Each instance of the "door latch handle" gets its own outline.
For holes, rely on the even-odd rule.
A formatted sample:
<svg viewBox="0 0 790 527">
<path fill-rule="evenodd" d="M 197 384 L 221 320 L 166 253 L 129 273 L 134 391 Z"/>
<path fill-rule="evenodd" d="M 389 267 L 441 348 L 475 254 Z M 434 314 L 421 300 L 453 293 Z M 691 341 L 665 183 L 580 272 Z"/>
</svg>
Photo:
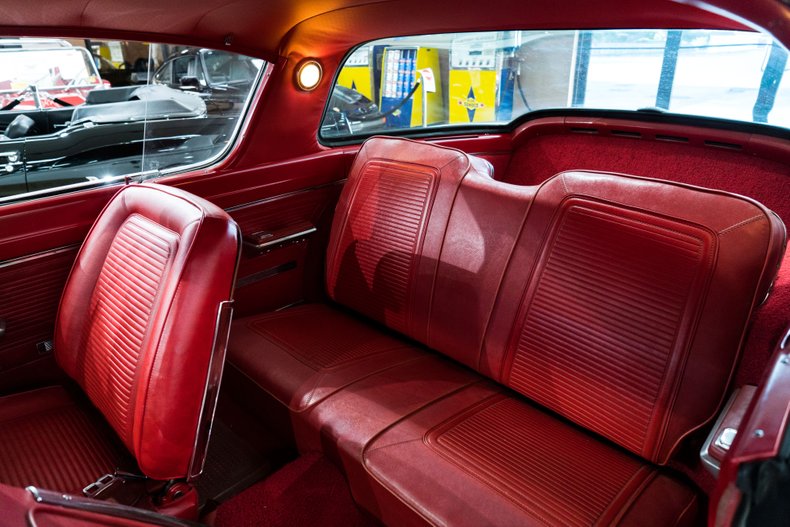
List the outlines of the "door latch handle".
<svg viewBox="0 0 790 527">
<path fill-rule="evenodd" d="M 4 337 L 4 336 L 6 332 L 6 323 L 5 319 L 0 319 L 0 338 Z"/>
</svg>

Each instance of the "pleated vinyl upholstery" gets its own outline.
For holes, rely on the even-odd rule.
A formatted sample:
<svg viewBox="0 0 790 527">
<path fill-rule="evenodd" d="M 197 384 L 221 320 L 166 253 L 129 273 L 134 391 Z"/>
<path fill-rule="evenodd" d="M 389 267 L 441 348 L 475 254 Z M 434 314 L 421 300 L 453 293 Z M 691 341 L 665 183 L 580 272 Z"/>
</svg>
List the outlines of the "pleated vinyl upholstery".
<svg viewBox="0 0 790 527">
<path fill-rule="evenodd" d="M 769 289 L 784 250 L 785 228 L 774 214 L 752 201 L 735 195 L 620 175 L 576 172 L 557 175 L 538 188 L 502 278 L 481 353 L 479 369 L 508 388 L 483 384 L 467 388 L 402 418 L 371 438 L 361 454 L 367 474 L 377 483 L 372 491 L 358 490 L 386 522 L 404 524 L 579 526 L 586 525 L 654 526 L 698 525 L 698 493 L 663 467 L 686 435 L 714 417 L 729 379 L 751 314 Z M 384 408 L 397 405 L 396 389 L 378 402 Z M 451 312 L 461 304 L 440 304 L 434 308 Z M 356 419 L 346 407 L 335 419 Z M 498 230 L 497 224 L 478 226 L 482 233 Z"/>
<path fill-rule="evenodd" d="M 372 138 L 363 145 L 354 162 L 336 208 L 327 252 L 326 273 L 327 292 L 333 300 L 416 340 L 424 342 L 428 334 L 430 301 L 450 214 L 460 187 L 469 176 L 491 180 L 491 166 L 485 161 L 472 159 L 459 151 L 402 139 Z"/>
<path fill-rule="evenodd" d="M 722 402 L 752 313 L 769 291 L 784 250 L 786 230 L 779 219 L 759 203 L 733 194 L 619 174 L 572 172 L 558 174 L 537 187 L 519 187 L 492 180 L 478 160 L 439 146 L 396 139 L 372 138 L 360 150 L 338 204 L 327 254 L 327 290 L 334 304 L 303 306 L 239 321 L 230 346 L 232 363 L 290 409 L 298 444 L 307 450 L 324 449 L 342 462 L 356 499 L 388 525 L 661 526 L 699 525 L 700 492 L 665 467 L 688 435 L 712 420 Z"/>
<path fill-rule="evenodd" d="M 34 485 L 61 492 L 76 493 L 102 476 L 118 469 L 136 471 L 156 480 L 186 478 L 193 460 L 202 458 L 196 447 L 199 432 L 210 429 L 209 417 L 203 418 L 210 364 L 225 350 L 215 345 L 220 306 L 231 298 L 240 243 L 238 227 L 224 211 L 200 198 L 177 189 L 155 184 L 126 185 L 114 195 L 93 225 L 77 255 L 62 294 L 55 323 L 54 354 L 59 365 L 85 393 L 70 392 L 57 386 L 0 398 L 0 482 L 15 485 Z"/>
<path fill-rule="evenodd" d="M 397 330 L 406 331 L 410 290 L 422 235 L 421 231 L 427 207 L 438 173 L 433 169 L 412 164 L 375 160 L 366 164 L 361 170 L 353 198 L 360 204 L 351 209 L 337 242 L 337 258 L 330 269 L 330 288 L 336 300 L 361 312 L 365 313 Z"/>
<path fill-rule="evenodd" d="M 240 243 L 238 227 L 223 210 L 196 196 L 171 187 L 149 183 L 126 186 L 115 195 L 94 224 L 78 254 L 62 295 L 55 327 L 54 352 L 58 363 L 80 386 L 136 459 L 141 471 L 149 477 L 162 480 L 186 477 L 194 452 L 201 417 L 209 368 L 217 349 L 214 344 L 220 305 L 231 298 Z"/>
<path fill-rule="evenodd" d="M 592 526 L 632 526 L 649 527 L 698 525 L 699 498 L 695 490 L 663 469 L 656 467 L 512 393 L 490 384 L 479 383 L 438 400 L 390 426 L 367 444 L 362 455 L 367 480 L 356 488 L 361 500 L 388 524 L 489 526 L 510 525 L 543 527 Z"/>
<path fill-rule="evenodd" d="M 543 406 L 650 461 L 665 464 L 684 436 L 714 417 L 732 373 L 753 310 L 766 296 L 784 250 L 785 227 L 773 213 L 749 199 L 726 193 L 620 175 L 569 171 L 550 179 L 539 189 L 500 296 L 500 308 L 489 334 L 489 342 L 501 343 L 506 352 L 501 357 L 498 380 Z"/>
<path fill-rule="evenodd" d="M 279 346 L 316 370 L 339 367 L 362 356 L 367 356 L 399 347 L 403 347 L 403 343 L 363 324 L 348 330 L 343 329 L 348 320 L 340 312 L 329 310 L 319 305 L 307 305 L 281 312 L 272 313 L 265 317 L 256 318 L 249 321 L 249 328 L 270 341 L 274 345 Z M 333 338 L 316 338 L 316 335 L 328 335 L 333 334 Z M 311 331 L 303 331 L 307 324 L 311 324 Z"/>
<path fill-rule="evenodd" d="M 536 273 L 534 293 L 527 303 L 525 319 L 518 337 L 508 379 L 509 385 L 537 402 L 558 412 L 586 428 L 597 432 L 638 454 L 642 454 L 656 411 L 667 407 L 667 383 L 676 378 L 671 362 L 680 363 L 674 358 L 685 355 L 684 342 L 678 342 L 681 326 L 689 316 L 694 317 L 699 309 L 700 287 L 709 277 L 712 260 L 710 236 L 702 229 L 684 229 L 682 225 L 657 225 L 649 215 L 606 212 L 588 204 L 569 207 L 556 225 L 553 238 L 548 242 L 543 263 Z"/>
<path fill-rule="evenodd" d="M 623 501 L 644 484 L 654 471 L 638 459 L 623 455 L 554 418 L 514 399 L 502 397 L 429 432 L 427 438 L 435 450 L 500 492 L 537 519 L 543 519 L 549 524 L 579 527 L 610 521 L 620 510 Z"/>
<path fill-rule="evenodd" d="M 24 487 L 30 485 L 72 493 L 80 494 L 83 488 L 105 474 L 114 472 L 118 468 L 130 468 L 134 466 L 131 457 L 109 428 L 94 411 L 71 397 L 62 387 L 52 387 L 0 398 L 0 482 L 9 485 Z"/>
<path fill-rule="evenodd" d="M 159 292 L 163 276 L 175 253 L 178 238 L 176 234 L 140 216 L 132 215 L 120 228 L 111 245 L 94 290 L 89 313 L 93 323 L 85 326 L 84 351 L 81 357 L 84 389 L 130 448 L 132 444 L 132 414 L 134 403 L 136 371 L 139 363 L 144 341 L 148 334 L 152 311 Z"/>
<path fill-rule="evenodd" d="M 372 373 L 414 358 L 423 352 L 414 347 L 369 325 L 342 311 L 320 304 L 306 304 L 285 310 L 242 319 L 234 324 L 229 350 L 232 365 L 266 389 L 271 395 L 294 411 L 303 411 L 345 386 Z"/>
<path fill-rule="evenodd" d="M 363 145 L 354 163 L 337 205 L 327 251 L 326 284 L 330 298 L 349 309 L 319 304 L 293 307 L 280 312 L 257 315 L 235 322 L 228 350 L 230 362 L 267 392 L 293 411 L 302 412 L 339 389 L 372 374 L 424 356 L 424 349 L 400 338 L 396 331 L 424 342 L 428 334 L 432 290 L 451 210 L 460 187 L 468 177 L 491 180 L 491 168 L 488 163 L 470 158 L 459 151 L 403 139 L 372 138 Z M 360 320 L 357 313 L 363 314 L 368 320 Z"/>
</svg>

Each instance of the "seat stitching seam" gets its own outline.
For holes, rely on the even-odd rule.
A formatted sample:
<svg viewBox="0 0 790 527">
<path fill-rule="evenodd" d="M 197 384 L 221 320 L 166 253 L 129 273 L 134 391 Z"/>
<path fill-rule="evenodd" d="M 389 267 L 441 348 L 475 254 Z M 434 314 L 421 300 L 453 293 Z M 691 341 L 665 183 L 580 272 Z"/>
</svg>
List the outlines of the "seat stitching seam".
<svg viewBox="0 0 790 527">
<path fill-rule="evenodd" d="M 647 465 L 643 465 L 632 475 L 623 487 L 620 493 L 618 493 L 602 513 L 600 518 L 608 511 L 611 506 L 622 494 L 626 487 L 634 481 L 640 473 L 649 470 L 650 472 L 644 475 L 644 479 L 631 491 L 631 495 L 627 497 L 622 504 L 619 511 L 613 514 L 610 524 L 619 524 L 624 517 L 639 497 L 643 494 L 645 490 L 656 478 L 658 474 L 653 468 Z"/>
<path fill-rule="evenodd" d="M 413 357 L 404 361 L 401 361 L 381 369 L 376 370 L 362 376 L 349 381 L 335 389 L 325 397 L 321 398 L 318 402 L 322 401 L 327 398 L 354 384 L 370 378 L 374 376 L 411 363 L 424 359 L 426 355 Z M 309 401 L 305 408 L 296 411 L 301 412 L 309 409 L 309 407 L 314 405 L 315 394 L 314 391 L 319 381 L 329 376 L 327 373 L 317 372 L 319 377 L 311 390 Z M 396 348 L 400 350 L 404 348 Z"/>
<path fill-rule="evenodd" d="M 426 329 L 426 343 L 431 341 L 431 322 L 433 313 L 437 284 L 442 258 L 447 240 L 447 233 L 452 216 L 452 212 L 455 206 L 462 185 L 470 171 L 471 167 L 467 157 L 467 169 L 461 178 L 457 182 L 454 191 L 450 207 L 450 211 L 447 215 L 442 234 L 442 238 L 437 261 L 434 267 L 433 278 L 431 282 L 431 291 L 429 300 L 428 315 L 428 323 Z M 478 363 L 480 359 L 481 347 L 478 347 Z"/>
<path fill-rule="evenodd" d="M 744 220 L 731 226 L 724 229 L 718 232 L 719 235 L 722 236 L 739 228 L 755 222 L 761 220 L 765 215 L 759 214 Z"/>
</svg>

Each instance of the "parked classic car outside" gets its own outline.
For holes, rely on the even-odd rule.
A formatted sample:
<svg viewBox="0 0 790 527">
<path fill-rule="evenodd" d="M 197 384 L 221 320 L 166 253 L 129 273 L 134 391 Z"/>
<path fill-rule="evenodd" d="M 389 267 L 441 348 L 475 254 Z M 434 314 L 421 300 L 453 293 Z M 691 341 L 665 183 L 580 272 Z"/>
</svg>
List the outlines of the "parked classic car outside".
<svg viewBox="0 0 790 527">
<path fill-rule="evenodd" d="M 229 111 L 239 108 L 244 102 L 257 77 L 262 64 L 261 60 L 232 53 L 202 48 L 186 49 L 165 61 L 153 74 L 153 83 L 196 93 L 205 99 L 210 112 Z"/>
<path fill-rule="evenodd" d="M 80 47 L 75 47 L 63 40 L 51 39 L 0 39 L 0 112 L 12 110 L 38 110 L 46 108 L 58 108 L 83 104 L 89 91 L 107 86 L 102 81 L 96 66 L 87 50 Z"/>
<path fill-rule="evenodd" d="M 215 54 L 203 49 L 216 81 L 219 69 L 245 69 L 243 79 L 234 79 L 226 84 L 234 102 L 228 106 L 228 98 L 221 94 L 216 83 L 212 85 L 216 90 L 207 94 L 155 84 L 139 84 L 110 88 L 100 78 L 94 61 L 85 48 L 73 46 L 66 41 L 49 39 L 5 39 L 0 42 L 0 69 L 7 78 L 0 85 L 6 86 L 4 104 L 0 111 L 0 126 L 4 132 L 0 137 L 0 201 L 15 200 L 22 196 L 70 187 L 82 188 L 113 183 L 135 173 L 166 171 L 175 167 L 193 166 L 217 157 L 226 149 L 238 125 L 253 87 L 259 78 L 261 61 L 226 52 Z M 223 107 L 225 111 L 208 113 L 207 108 Z M 165 64 L 172 67 L 173 59 Z"/>
</svg>

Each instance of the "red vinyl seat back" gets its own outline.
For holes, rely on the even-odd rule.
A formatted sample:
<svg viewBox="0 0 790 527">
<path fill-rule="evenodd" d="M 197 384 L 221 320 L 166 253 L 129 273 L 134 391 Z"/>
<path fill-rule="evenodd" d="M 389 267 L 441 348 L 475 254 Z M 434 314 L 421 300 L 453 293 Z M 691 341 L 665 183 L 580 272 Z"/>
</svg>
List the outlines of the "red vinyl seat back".
<svg viewBox="0 0 790 527">
<path fill-rule="evenodd" d="M 459 186 L 470 172 L 490 180 L 493 171 L 490 164 L 456 150 L 404 139 L 374 137 L 365 142 L 356 157 L 336 208 L 327 255 L 326 281 L 328 293 L 332 299 L 417 340 L 425 342 L 427 336 L 431 297 L 448 220 Z"/>
<path fill-rule="evenodd" d="M 215 394 L 224 353 L 222 334 L 230 316 L 227 302 L 231 298 L 239 249 L 239 229 L 224 211 L 204 200 L 174 188 L 151 184 L 126 186 L 108 204 L 89 233 L 77 257 L 62 296 L 55 329 L 55 355 L 63 370 L 78 382 L 136 458 L 144 475 L 162 480 L 196 475 L 202 468 L 201 451 L 205 446 L 212 402 L 207 383 Z"/>
<path fill-rule="evenodd" d="M 776 274 L 785 244 L 785 228 L 777 216 L 755 201 L 727 193 L 628 176 L 597 173 L 571 172 L 555 176 L 539 188 L 501 289 L 499 304 L 487 337 L 488 365 L 496 379 L 544 406 L 653 462 L 666 463 L 682 437 L 712 419 L 722 402 L 754 309 L 763 301 Z"/>
</svg>

